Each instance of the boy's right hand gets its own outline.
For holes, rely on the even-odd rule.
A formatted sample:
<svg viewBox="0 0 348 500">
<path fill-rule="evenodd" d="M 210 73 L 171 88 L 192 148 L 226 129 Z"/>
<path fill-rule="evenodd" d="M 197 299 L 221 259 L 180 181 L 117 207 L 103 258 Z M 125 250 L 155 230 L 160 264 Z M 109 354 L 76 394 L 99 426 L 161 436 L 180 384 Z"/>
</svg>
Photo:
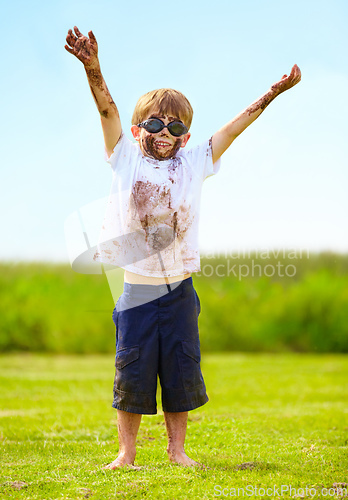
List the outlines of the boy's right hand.
<svg viewBox="0 0 348 500">
<path fill-rule="evenodd" d="M 118 110 L 111 96 L 101 72 L 98 56 L 98 47 L 96 39 L 92 31 L 89 31 L 88 36 L 83 35 L 75 25 L 75 33 L 70 29 L 66 38 L 68 45 L 65 45 L 65 49 L 79 59 L 83 64 L 85 69 L 92 95 L 99 111 L 103 130 L 105 146 L 108 155 L 110 157 L 121 135 L 122 130 Z"/>
<path fill-rule="evenodd" d="M 89 31 L 88 36 L 84 36 L 79 30 L 75 25 L 74 28 L 76 36 L 70 28 L 67 35 L 66 40 L 69 45 L 65 45 L 65 49 L 69 52 L 74 55 L 83 63 L 86 68 L 92 65 L 96 62 L 98 62 L 98 48 L 97 41 L 92 31 Z"/>
</svg>

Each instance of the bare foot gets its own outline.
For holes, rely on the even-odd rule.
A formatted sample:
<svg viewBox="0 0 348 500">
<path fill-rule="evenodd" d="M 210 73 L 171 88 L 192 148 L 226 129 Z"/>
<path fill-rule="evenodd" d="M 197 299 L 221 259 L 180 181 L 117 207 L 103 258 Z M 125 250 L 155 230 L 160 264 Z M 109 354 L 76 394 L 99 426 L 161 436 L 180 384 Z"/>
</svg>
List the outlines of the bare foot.
<svg viewBox="0 0 348 500">
<path fill-rule="evenodd" d="M 137 468 L 135 467 L 134 466 L 134 458 L 136 457 L 131 457 L 124 454 L 119 454 L 117 458 L 114 461 L 107 465 L 102 468 L 104 469 L 115 470 L 115 469 L 124 467 L 129 466 L 133 468 Z"/>
<path fill-rule="evenodd" d="M 177 464 L 179 464 L 185 466 L 196 466 L 205 468 L 206 466 L 197 462 L 192 459 L 188 457 L 184 451 L 171 452 L 167 450 L 168 451 L 168 455 L 170 462 Z"/>
</svg>

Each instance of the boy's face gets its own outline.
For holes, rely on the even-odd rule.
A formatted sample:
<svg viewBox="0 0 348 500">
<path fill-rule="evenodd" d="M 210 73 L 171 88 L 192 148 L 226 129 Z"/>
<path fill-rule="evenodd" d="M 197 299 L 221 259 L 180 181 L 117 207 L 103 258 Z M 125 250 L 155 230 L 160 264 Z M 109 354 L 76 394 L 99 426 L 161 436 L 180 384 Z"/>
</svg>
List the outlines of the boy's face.
<svg viewBox="0 0 348 500">
<path fill-rule="evenodd" d="M 190 137 L 190 133 L 177 137 L 171 135 L 167 128 L 163 128 L 160 132 L 154 133 L 147 132 L 144 128 L 141 128 L 134 124 L 131 128 L 134 137 L 138 142 L 143 155 L 159 160 L 167 160 L 174 157 L 181 147 L 185 147 Z M 145 119 L 154 118 L 159 118 L 166 125 L 173 121 L 180 121 L 179 118 L 167 115 L 163 115 L 153 112 Z"/>
</svg>

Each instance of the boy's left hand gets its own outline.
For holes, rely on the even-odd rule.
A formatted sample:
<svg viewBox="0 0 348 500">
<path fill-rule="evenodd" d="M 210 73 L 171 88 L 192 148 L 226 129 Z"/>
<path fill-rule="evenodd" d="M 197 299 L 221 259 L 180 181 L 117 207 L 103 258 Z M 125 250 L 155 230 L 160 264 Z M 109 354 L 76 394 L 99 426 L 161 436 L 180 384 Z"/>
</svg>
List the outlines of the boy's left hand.
<svg viewBox="0 0 348 500">
<path fill-rule="evenodd" d="M 295 64 L 292 68 L 290 75 L 283 75 L 280 81 L 274 83 L 268 91 L 256 101 L 243 111 L 240 113 L 232 120 L 214 134 L 212 139 L 213 161 L 215 163 L 231 144 L 263 111 L 278 95 L 296 85 L 301 79 L 301 72 L 298 66 Z"/>
<path fill-rule="evenodd" d="M 291 88 L 297 84 L 301 79 L 301 72 L 299 67 L 295 64 L 292 68 L 291 72 L 289 76 L 285 75 L 283 75 L 282 79 L 271 86 L 271 90 L 275 91 L 279 94 Z"/>
</svg>

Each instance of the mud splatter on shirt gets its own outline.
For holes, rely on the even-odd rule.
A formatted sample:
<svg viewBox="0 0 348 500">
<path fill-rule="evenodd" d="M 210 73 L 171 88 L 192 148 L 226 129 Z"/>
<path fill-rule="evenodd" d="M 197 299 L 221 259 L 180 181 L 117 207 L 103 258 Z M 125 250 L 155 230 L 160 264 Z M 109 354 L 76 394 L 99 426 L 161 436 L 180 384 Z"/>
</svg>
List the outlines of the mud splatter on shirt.
<svg viewBox="0 0 348 500">
<path fill-rule="evenodd" d="M 128 140 L 124 133 L 108 162 L 112 165 L 113 179 L 109 202 L 105 216 L 96 254 L 95 260 L 122 267 L 138 274 L 157 277 L 172 276 L 199 271 L 200 267 L 198 244 L 198 231 L 201 191 L 203 180 L 218 172 L 221 162 L 212 163 L 212 147 L 211 140 L 189 150 L 182 147 L 175 157 L 164 161 L 160 161 L 142 155 L 139 146 Z"/>
</svg>

